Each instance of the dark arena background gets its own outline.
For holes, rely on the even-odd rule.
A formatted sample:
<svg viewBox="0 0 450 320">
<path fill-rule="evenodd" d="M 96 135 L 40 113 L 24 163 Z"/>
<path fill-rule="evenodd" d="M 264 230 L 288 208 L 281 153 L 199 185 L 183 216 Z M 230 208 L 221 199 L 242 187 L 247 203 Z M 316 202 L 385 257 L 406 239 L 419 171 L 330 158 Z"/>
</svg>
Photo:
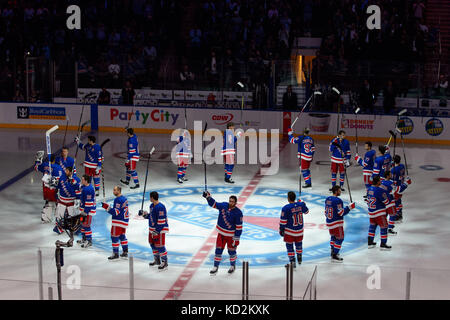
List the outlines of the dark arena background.
<svg viewBox="0 0 450 320">
<path fill-rule="evenodd" d="M 0 300 L 129 300 L 178 301 L 173 316 L 206 315 L 207 310 L 193 307 L 227 303 L 279 303 L 288 300 L 450 300 L 450 240 L 447 197 L 450 184 L 450 90 L 447 84 L 450 70 L 450 2 L 446 0 L 200 0 L 1 1 L 0 6 L 0 201 Z M 225 306 L 215 313 L 212 318 L 224 316 Z M 59 157 L 50 167 L 51 155 Z M 75 174 L 64 168 L 76 167 Z M 149 196 L 157 191 L 159 199 Z M 332 193 L 333 185 L 342 186 Z"/>
</svg>

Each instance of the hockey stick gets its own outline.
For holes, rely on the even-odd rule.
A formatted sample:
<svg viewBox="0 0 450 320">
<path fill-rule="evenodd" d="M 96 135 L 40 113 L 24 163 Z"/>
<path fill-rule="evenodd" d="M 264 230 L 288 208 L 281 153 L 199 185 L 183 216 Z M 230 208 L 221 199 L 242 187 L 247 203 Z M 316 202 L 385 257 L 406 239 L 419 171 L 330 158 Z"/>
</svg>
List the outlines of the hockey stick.
<svg viewBox="0 0 450 320">
<path fill-rule="evenodd" d="M 300 113 L 296 118 L 291 125 L 291 128 L 293 128 L 293 127 L 300 116 L 311 100 L 313 96 L 319 95 L 323 94 L 319 91 L 315 91 L 310 97 L 304 105 L 301 111 L 300 112 Z"/>
<path fill-rule="evenodd" d="M 91 122 L 92 121 L 88 120 L 82 124 L 80 129 L 80 127 L 79 126 L 79 130 L 76 137 L 81 138 L 81 134 L 85 126 Z M 74 159 L 75 163 L 76 161 L 77 155 L 79 147 L 77 143 L 76 147 L 76 151 Z"/>
<path fill-rule="evenodd" d="M 243 115 L 244 101 L 244 94 L 242 94 L 241 110 L 240 115 L 240 126 L 242 129 L 242 119 Z M 244 86 L 244 83 L 243 85 L 240 81 L 236 84 L 239 85 L 243 90 Z"/>
<path fill-rule="evenodd" d="M 360 110 L 359 106 L 355 111 L 356 117 L 356 123 L 355 127 L 356 133 L 356 152 L 358 155 L 358 124 L 357 115 Z"/>
<path fill-rule="evenodd" d="M 205 149 L 203 136 L 205 133 L 207 129 L 207 122 L 205 122 L 205 125 L 202 136 L 203 142 L 203 148 L 202 155 L 204 167 L 204 186 L 206 192 L 207 190 L 207 177 L 206 166 L 206 162 L 204 152 Z"/>
<path fill-rule="evenodd" d="M 45 135 L 46 137 L 46 146 L 48 158 L 49 164 L 49 172 L 50 178 L 52 173 L 51 170 L 52 170 L 50 160 L 51 162 L 51 144 L 50 135 L 60 127 L 57 125 L 53 126 L 53 127 L 46 131 Z"/>
<path fill-rule="evenodd" d="M 65 147 L 66 136 L 68 127 L 69 120 L 70 120 L 68 116 L 65 118 L 67 118 L 66 123 L 65 131 L 63 141 L 62 147 Z"/>
<path fill-rule="evenodd" d="M 404 143 L 402 135 L 402 131 L 397 127 L 396 129 L 400 134 L 402 146 L 404 159 L 405 163 L 406 173 L 409 177 L 408 168 L 407 161 L 405 152 Z"/>
<path fill-rule="evenodd" d="M 337 121 L 337 132 L 336 130 L 337 134 L 338 134 L 340 126 L 340 122 L 341 112 L 343 110 L 341 110 L 339 102 L 338 103 Z M 340 96 L 340 92 L 336 87 L 332 87 L 332 91 L 336 93 L 339 97 Z"/>
<path fill-rule="evenodd" d="M 155 150 L 155 149 L 154 145 L 149 153 L 149 156 L 147 160 L 146 174 L 145 178 L 144 187 L 143 195 L 142 195 L 141 212 L 143 209 L 145 197 L 146 188 L 148 173 L 149 164 L 151 156 Z"/>
<path fill-rule="evenodd" d="M 136 94 L 136 98 L 134 99 L 133 100 L 133 105 L 132 110 L 130 115 L 129 113 L 128 119 L 129 117 L 127 127 L 125 129 L 126 131 L 129 127 L 130 129 L 130 124 L 131 118 L 134 112 L 134 110 L 136 103 L 136 99 L 140 99 L 142 95 L 140 94 Z"/>
<path fill-rule="evenodd" d="M 103 160 L 101 173 L 102 175 L 102 180 L 103 198 L 103 202 L 105 202 L 105 191 L 104 174 L 104 162 Z M 102 150 L 104 145 L 108 143 L 110 140 L 108 137 L 106 140 L 101 143 L 100 147 L 102 154 L 102 161 L 103 159 L 103 150 Z"/>
<path fill-rule="evenodd" d="M 345 163 L 343 163 L 345 177 L 349 194 L 350 202 L 354 202 L 352 200 L 351 191 L 350 187 L 347 173 L 347 169 Z M 341 147 L 337 144 L 336 145 L 341 153 L 342 158 L 344 159 L 345 157 L 344 153 Z"/>
</svg>

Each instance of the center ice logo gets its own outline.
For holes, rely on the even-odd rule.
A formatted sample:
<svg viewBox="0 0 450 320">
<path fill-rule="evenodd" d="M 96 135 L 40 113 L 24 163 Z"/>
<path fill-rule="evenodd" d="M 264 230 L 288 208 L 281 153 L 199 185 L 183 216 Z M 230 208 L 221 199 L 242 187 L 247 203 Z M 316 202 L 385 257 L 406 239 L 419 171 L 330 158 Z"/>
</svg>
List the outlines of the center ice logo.
<svg viewBox="0 0 450 320">
<path fill-rule="evenodd" d="M 216 226 L 218 211 L 208 206 L 205 199 L 201 195 L 203 188 L 198 187 L 188 188 L 168 188 L 157 190 L 160 196 L 160 200 L 166 207 L 168 212 L 169 232 L 166 237 L 166 246 L 170 264 L 186 265 L 207 239 Z M 288 189 L 258 188 L 242 209 L 244 216 L 243 232 L 238 250 L 238 260 L 248 260 L 252 266 L 261 267 L 281 266 L 287 262 L 287 257 L 285 245 L 278 233 L 280 212 L 283 205 L 287 204 L 286 196 Z M 310 210 L 310 214 L 304 217 L 303 261 L 307 262 L 320 259 L 329 258 L 329 234 L 326 228 L 325 219 L 323 212 L 325 199 L 329 195 L 322 195 L 311 193 L 303 193 L 302 198 L 307 204 Z M 128 200 L 130 216 L 129 226 L 127 232 L 130 253 L 136 258 L 149 261 L 154 259 L 148 242 L 148 220 L 143 220 L 137 214 L 141 206 L 142 193 L 125 194 Z M 343 244 L 342 253 L 347 254 L 366 247 L 368 222 L 366 205 L 358 203 L 356 209 L 345 217 L 345 239 Z M 93 219 L 93 245 L 108 252 L 112 250 L 110 234 L 111 222 L 111 216 L 102 209 L 98 207 L 97 214 Z M 208 188 L 217 202 L 227 202 L 230 195 L 239 195 L 243 188 L 238 186 L 230 187 L 221 187 L 217 186 Z M 205 262 L 206 266 L 212 265 L 215 251 L 211 250 Z M 150 204 L 147 191 L 144 207 L 147 211 Z M 106 201 L 111 205 L 115 198 L 110 198 Z"/>
</svg>

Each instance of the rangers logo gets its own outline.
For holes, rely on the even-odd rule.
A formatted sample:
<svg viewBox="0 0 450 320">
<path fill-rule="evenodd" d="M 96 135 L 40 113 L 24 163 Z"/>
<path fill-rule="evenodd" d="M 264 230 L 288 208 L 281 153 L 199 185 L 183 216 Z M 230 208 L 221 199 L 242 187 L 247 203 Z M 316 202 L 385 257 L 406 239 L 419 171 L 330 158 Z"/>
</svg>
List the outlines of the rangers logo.
<svg viewBox="0 0 450 320">
<path fill-rule="evenodd" d="M 203 189 L 199 187 L 167 188 L 157 190 L 161 201 L 166 206 L 168 219 L 170 220 L 170 231 L 165 238 L 170 264 L 185 265 L 190 261 L 215 228 L 219 211 L 210 207 L 201 195 Z M 281 266 L 287 263 L 287 255 L 285 245 L 278 232 L 281 209 L 287 202 L 286 195 L 289 190 L 268 188 L 258 188 L 242 209 L 244 217 L 243 222 L 243 231 L 238 251 L 238 259 L 249 261 L 254 267 L 266 267 Z M 325 219 L 324 206 L 327 196 L 313 193 L 303 193 L 302 197 L 309 209 L 309 214 L 303 216 L 304 226 L 303 261 L 314 261 L 322 259 L 329 259 L 330 251 L 329 242 L 330 238 Z M 153 260 L 152 251 L 147 241 L 148 237 L 148 220 L 144 219 L 137 214 L 141 207 L 142 193 L 133 193 L 126 195 L 129 205 L 130 220 L 127 235 L 130 253 L 136 258 L 146 260 Z M 366 248 L 368 222 L 367 205 L 358 203 L 355 209 L 350 212 L 345 218 L 344 226 L 345 230 L 345 238 L 342 248 L 343 255 Z M 110 228 L 111 224 L 111 216 L 103 210 L 99 210 L 92 223 L 93 237 L 93 246 L 109 252 L 111 248 Z M 217 186 L 208 188 L 211 194 L 217 202 L 227 202 L 230 195 L 239 195 L 243 188 L 238 186 L 228 187 Z M 206 265 L 212 265 L 214 258 L 214 251 L 212 250 L 205 261 Z M 145 198 L 144 210 L 148 211 L 149 202 L 149 196 L 147 191 Z"/>
</svg>

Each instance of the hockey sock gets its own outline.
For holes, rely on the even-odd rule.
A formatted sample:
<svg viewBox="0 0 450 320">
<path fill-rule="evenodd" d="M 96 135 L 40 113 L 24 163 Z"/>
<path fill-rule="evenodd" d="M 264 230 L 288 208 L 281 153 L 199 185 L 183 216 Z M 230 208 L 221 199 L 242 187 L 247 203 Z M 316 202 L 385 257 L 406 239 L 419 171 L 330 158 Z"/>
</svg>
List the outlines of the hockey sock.
<svg viewBox="0 0 450 320">
<path fill-rule="evenodd" d="M 345 173 L 341 173 L 340 176 L 340 186 L 342 187 L 344 184 L 345 177 Z"/>
<path fill-rule="evenodd" d="M 397 218 L 397 215 L 390 215 L 389 217 L 388 228 L 393 229 L 395 226 L 395 222 Z"/>
<path fill-rule="evenodd" d="M 312 184 L 311 183 L 310 170 L 302 170 L 302 174 L 306 185 Z"/>
<path fill-rule="evenodd" d="M 95 191 L 99 191 L 100 187 L 100 177 L 98 176 L 94 176 L 94 183 Z"/>
<path fill-rule="evenodd" d="M 296 253 L 297 257 L 301 258 L 302 256 L 302 242 L 296 242 L 295 245 L 296 249 Z"/>
<path fill-rule="evenodd" d="M 139 184 L 138 175 L 136 171 L 134 170 L 135 171 L 131 171 L 131 174 L 133 178 L 133 180 L 135 184 Z"/>
<path fill-rule="evenodd" d="M 231 177 L 233 168 L 233 165 L 226 164 L 225 167 L 225 178 L 228 179 Z"/>
<path fill-rule="evenodd" d="M 343 242 L 344 239 L 335 239 L 334 250 L 332 251 L 336 254 L 338 254 L 341 248 L 341 246 Z"/>
<path fill-rule="evenodd" d="M 182 176 L 183 178 L 186 174 L 186 171 L 187 167 L 183 167 L 182 170 Z"/>
<path fill-rule="evenodd" d="M 380 228 L 380 234 L 381 242 L 382 244 L 386 244 L 387 242 L 387 228 Z"/>
<path fill-rule="evenodd" d="M 118 255 L 119 251 L 119 247 L 120 245 L 119 241 L 119 237 L 111 237 L 112 241 L 112 243 L 113 253 L 117 253 Z"/>
<path fill-rule="evenodd" d="M 378 226 L 374 224 L 370 224 L 369 229 L 368 235 L 369 241 L 373 242 L 375 236 L 375 232 L 377 227 Z"/>
<path fill-rule="evenodd" d="M 337 185 L 336 184 L 336 178 L 337 174 L 336 173 L 332 173 L 331 178 L 332 187 L 333 186 Z"/>
<path fill-rule="evenodd" d="M 183 177 L 183 169 L 182 167 L 178 167 L 177 176 L 178 180 L 179 179 Z"/>
<path fill-rule="evenodd" d="M 335 238 L 333 235 L 330 240 L 330 244 L 331 250 L 333 250 L 334 252 Z"/>
<path fill-rule="evenodd" d="M 87 241 L 91 241 L 92 239 L 92 234 L 91 227 L 85 227 L 84 229 L 83 238 L 87 240 Z"/>
<path fill-rule="evenodd" d="M 236 260 L 237 259 L 236 250 L 228 250 L 228 251 L 230 258 L 230 264 L 231 266 L 235 266 Z"/>
<path fill-rule="evenodd" d="M 155 245 L 154 244 L 150 244 L 155 260 L 159 257 L 159 252 Z"/>
<path fill-rule="evenodd" d="M 218 267 L 220 264 L 222 258 L 222 254 L 223 250 L 222 248 L 216 248 L 215 252 L 214 265 Z"/>
<path fill-rule="evenodd" d="M 165 246 L 162 246 L 158 248 L 159 255 L 162 261 L 167 261 L 167 252 Z"/>
<path fill-rule="evenodd" d="M 126 181 L 129 182 L 131 178 L 131 171 L 127 170 L 126 173 Z"/>
<path fill-rule="evenodd" d="M 82 239 L 83 241 L 86 240 L 85 231 L 85 229 L 83 228 L 80 229 L 82 235 Z"/>
<path fill-rule="evenodd" d="M 287 253 L 289 260 L 290 261 L 295 261 L 295 255 L 293 243 L 286 243 Z"/>
<path fill-rule="evenodd" d="M 123 252 L 128 251 L 128 241 L 125 235 L 123 234 L 121 234 L 119 240 L 120 238 L 120 243 L 122 247 Z"/>
</svg>

